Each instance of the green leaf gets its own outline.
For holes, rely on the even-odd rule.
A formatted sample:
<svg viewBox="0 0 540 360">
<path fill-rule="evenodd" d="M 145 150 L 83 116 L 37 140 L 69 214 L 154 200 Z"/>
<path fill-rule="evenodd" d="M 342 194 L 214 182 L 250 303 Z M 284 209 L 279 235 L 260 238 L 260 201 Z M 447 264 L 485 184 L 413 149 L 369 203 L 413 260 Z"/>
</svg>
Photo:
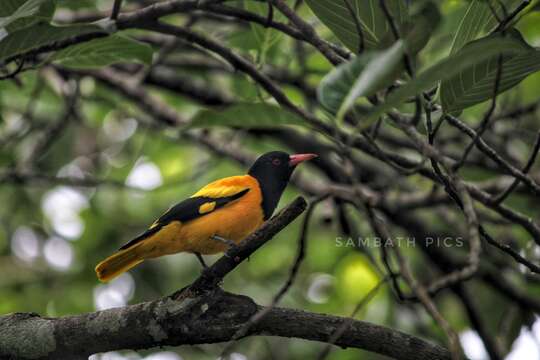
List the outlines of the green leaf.
<svg viewBox="0 0 540 360">
<path fill-rule="evenodd" d="M 27 0 L 4 0 L 2 1 L 2 5 L 0 8 L 0 17 L 7 17 L 13 14 L 20 6 L 24 4 Z"/>
<path fill-rule="evenodd" d="M 54 54 L 50 60 L 67 67 L 76 68 L 94 68 L 101 67 L 121 62 L 129 62 L 134 61 L 149 65 L 152 63 L 153 49 L 148 45 L 124 36 L 117 35 L 113 35 L 105 38 L 100 38 L 66 48 Z"/>
<path fill-rule="evenodd" d="M 506 55 L 523 53 L 524 49 L 523 44 L 511 37 L 488 37 L 470 43 L 460 51 L 447 57 L 418 75 L 413 79 L 389 95 L 384 103 L 374 108 L 369 115 L 367 121 L 367 125 L 373 122 L 385 112 L 398 105 L 410 97 L 416 95 L 433 87 L 440 81 L 444 81 L 475 65 L 483 62 L 500 54 Z"/>
<path fill-rule="evenodd" d="M 485 101 L 493 97 L 495 85 L 499 64 L 498 55 L 486 60 L 462 71 L 442 82 L 441 87 L 441 100 L 444 111 L 448 113 L 453 112 L 458 112 L 466 108 Z M 529 75 L 540 70 L 540 49 L 534 49 L 527 44 L 517 30 L 512 30 L 512 34 L 517 43 L 521 44 L 523 51 L 519 53 L 514 53 L 503 56 L 502 63 L 502 70 L 498 90 L 499 94 L 511 88 L 519 83 Z"/>
<path fill-rule="evenodd" d="M 367 52 L 358 56 L 354 59 L 333 69 L 330 73 L 323 78 L 318 89 L 318 97 L 321 104 L 327 109 L 333 113 L 337 113 L 338 122 L 342 120 L 348 110 L 353 106 L 355 101 L 360 97 L 369 96 L 382 88 L 389 86 L 399 75 L 402 71 L 403 67 L 403 56 L 405 52 L 405 46 L 403 41 L 398 41 L 391 47 L 384 51 L 377 51 Z"/>
<path fill-rule="evenodd" d="M 38 22 L 48 22 L 50 21 L 55 10 L 55 0 L 3 0 L 2 6 L 0 9 L 0 40 L 12 32 L 22 28 L 30 26 Z"/>
<path fill-rule="evenodd" d="M 75 36 L 95 32 L 104 32 L 104 30 L 98 26 L 89 24 L 68 26 L 55 26 L 44 23 L 38 23 L 38 24 L 18 30 L 10 34 L 0 41 L 0 61 L 45 45 L 68 39 Z"/>
<path fill-rule="evenodd" d="M 440 23 L 441 17 L 438 6 L 431 1 L 427 1 L 411 5 L 411 14 L 410 19 L 403 25 L 402 36 L 406 41 L 407 45 L 407 50 L 410 55 L 415 55 L 426 46 L 433 33 Z"/>
<path fill-rule="evenodd" d="M 358 53 L 359 49 L 360 39 L 355 22 L 354 18 L 348 9 L 345 0 L 306 0 L 306 2 L 313 12 L 325 25 L 329 27 L 339 40 L 345 44 L 353 53 Z M 379 5 L 379 0 L 348 0 L 352 7 L 360 22 L 364 39 L 365 49 L 371 49 L 384 48 L 392 43 L 384 43 L 384 39 L 391 39 L 387 35 L 391 30 L 384 14 Z M 388 0 L 387 5 L 392 15 L 397 26 L 401 28 L 408 18 L 408 9 L 405 1 L 401 0 Z"/>
<path fill-rule="evenodd" d="M 487 0 L 472 0 L 470 3 L 454 37 L 451 52 L 452 55 L 466 44 L 486 34 L 498 24 L 497 20 L 492 11 L 487 3 Z M 515 8 L 522 0 L 505 0 L 504 5 L 509 12 Z M 492 1 L 493 8 L 495 9 L 499 17 L 504 18 L 504 13 L 499 1 Z"/>
<path fill-rule="evenodd" d="M 357 78 L 365 68 L 368 62 L 372 60 L 376 56 L 376 52 L 367 52 L 355 58 L 332 69 L 321 81 L 317 89 L 317 96 L 320 104 L 327 110 L 333 114 L 336 114 L 339 110 L 345 98 L 353 86 Z"/>
<path fill-rule="evenodd" d="M 278 42 L 281 37 L 282 33 L 272 28 L 263 26 L 255 23 L 250 23 L 251 28 L 253 32 L 255 38 L 259 46 L 260 50 L 263 54 L 267 52 L 269 48 Z M 264 2 L 248 1 L 244 2 L 245 9 L 258 15 L 266 17 L 268 10 L 268 4 Z M 274 21 L 280 20 L 284 17 L 278 12 L 274 12 Z"/>
<path fill-rule="evenodd" d="M 306 123 L 297 115 L 285 110 L 278 106 L 264 103 L 244 103 L 231 106 L 222 111 L 210 110 L 203 110 L 197 113 L 190 123 L 186 128 L 195 128 L 219 126 L 247 128 L 272 128 L 285 125 L 299 125 L 306 126 Z"/>
</svg>

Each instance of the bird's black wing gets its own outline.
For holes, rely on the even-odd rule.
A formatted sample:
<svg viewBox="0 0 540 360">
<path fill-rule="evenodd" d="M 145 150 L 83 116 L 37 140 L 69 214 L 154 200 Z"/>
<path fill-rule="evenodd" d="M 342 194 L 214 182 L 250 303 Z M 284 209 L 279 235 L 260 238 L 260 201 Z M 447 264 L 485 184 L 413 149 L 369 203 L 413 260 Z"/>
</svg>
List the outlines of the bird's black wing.
<svg viewBox="0 0 540 360">
<path fill-rule="evenodd" d="M 139 242 L 158 232 L 161 228 L 174 221 L 185 222 L 195 219 L 208 214 L 226 205 L 231 202 L 240 198 L 248 192 L 249 188 L 229 196 L 216 198 L 204 196 L 191 197 L 173 206 L 153 223 L 146 231 L 129 242 L 120 248 L 120 250 L 126 249 Z"/>
</svg>

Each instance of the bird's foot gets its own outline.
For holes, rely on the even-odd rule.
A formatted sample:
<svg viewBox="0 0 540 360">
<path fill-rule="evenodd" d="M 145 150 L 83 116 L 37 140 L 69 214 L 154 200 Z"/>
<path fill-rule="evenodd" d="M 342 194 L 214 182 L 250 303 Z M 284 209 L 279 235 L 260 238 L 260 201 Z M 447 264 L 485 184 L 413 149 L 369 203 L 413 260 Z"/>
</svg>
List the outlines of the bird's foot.
<svg viewBox="0 0 540 360">
<path fill-rule="evenodd" d="M 227 239 L 217 235 L 214 235 L 210 238 L 213 240 L 221 242 L 229 246 L 229 248 L 236 248 L 238 245 L 231 240 Z"/>
</svg>

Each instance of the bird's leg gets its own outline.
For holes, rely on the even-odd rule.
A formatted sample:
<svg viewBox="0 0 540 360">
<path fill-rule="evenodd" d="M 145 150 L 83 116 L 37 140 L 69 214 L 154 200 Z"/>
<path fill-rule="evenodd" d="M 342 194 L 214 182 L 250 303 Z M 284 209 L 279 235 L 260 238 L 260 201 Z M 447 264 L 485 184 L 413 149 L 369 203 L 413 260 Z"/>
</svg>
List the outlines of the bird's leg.
<svg viewBox="0 0 540 360">
<path fill-rule="evenodd" d="M 224 238 L 218 235 L 214 234 L 215 235 L 211 236 L 211 239 L 217 241 L 224 243 L 229 246 L 229 249 L 228 250 L 238 248 L 238 245 L 229 239 Z M 235 256 L 233 260 L 237 262 L 241 261 L 239 260 L 241 259 L 237 256 Z M 226 251 L 224 255 L 225 256 L 230 258 L 228 251 Z M 249 262 L 249 258 L 248 256 L 248 260 Z"/>
<path fill-rule="evenodd" d="M 205 262 L 202 256 L 199 252 L 194 252 L 195 255 L 201 264 L 203 268 L 204 269 L 208 268 L 208 267 Z"/>
<path fill-rule="evenodd" d="M 213 240 L 221 242 L 229 246 L 229 248 L 233 248 L 237 247 L 237 244 L 230 240 L 222 237 L 218 235 L 214 234 L 211 238 Z"/>
</svg>

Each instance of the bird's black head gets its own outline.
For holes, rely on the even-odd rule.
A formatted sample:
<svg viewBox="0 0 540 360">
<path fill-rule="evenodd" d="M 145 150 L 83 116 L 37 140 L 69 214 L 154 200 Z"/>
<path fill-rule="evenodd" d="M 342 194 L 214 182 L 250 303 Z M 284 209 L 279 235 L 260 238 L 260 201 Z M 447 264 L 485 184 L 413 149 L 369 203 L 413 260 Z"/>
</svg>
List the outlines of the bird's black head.
<svg viewBox="0 0 540 360">
<path fill-rule="evenodd" d="M 312 159 L 318 155 L 312 154 L 302 154 L 290 155 L 284 152 L 278 151 L 273 151 L 261 155 L 250 168 L 248 174 L 257 179 L 261 188 L 263 199 L 262 205 L 265 219 L 269 219 L 275 209 L 286 186 L 294 170 L 298 164 L 304 161 Z"/>
</svg>

